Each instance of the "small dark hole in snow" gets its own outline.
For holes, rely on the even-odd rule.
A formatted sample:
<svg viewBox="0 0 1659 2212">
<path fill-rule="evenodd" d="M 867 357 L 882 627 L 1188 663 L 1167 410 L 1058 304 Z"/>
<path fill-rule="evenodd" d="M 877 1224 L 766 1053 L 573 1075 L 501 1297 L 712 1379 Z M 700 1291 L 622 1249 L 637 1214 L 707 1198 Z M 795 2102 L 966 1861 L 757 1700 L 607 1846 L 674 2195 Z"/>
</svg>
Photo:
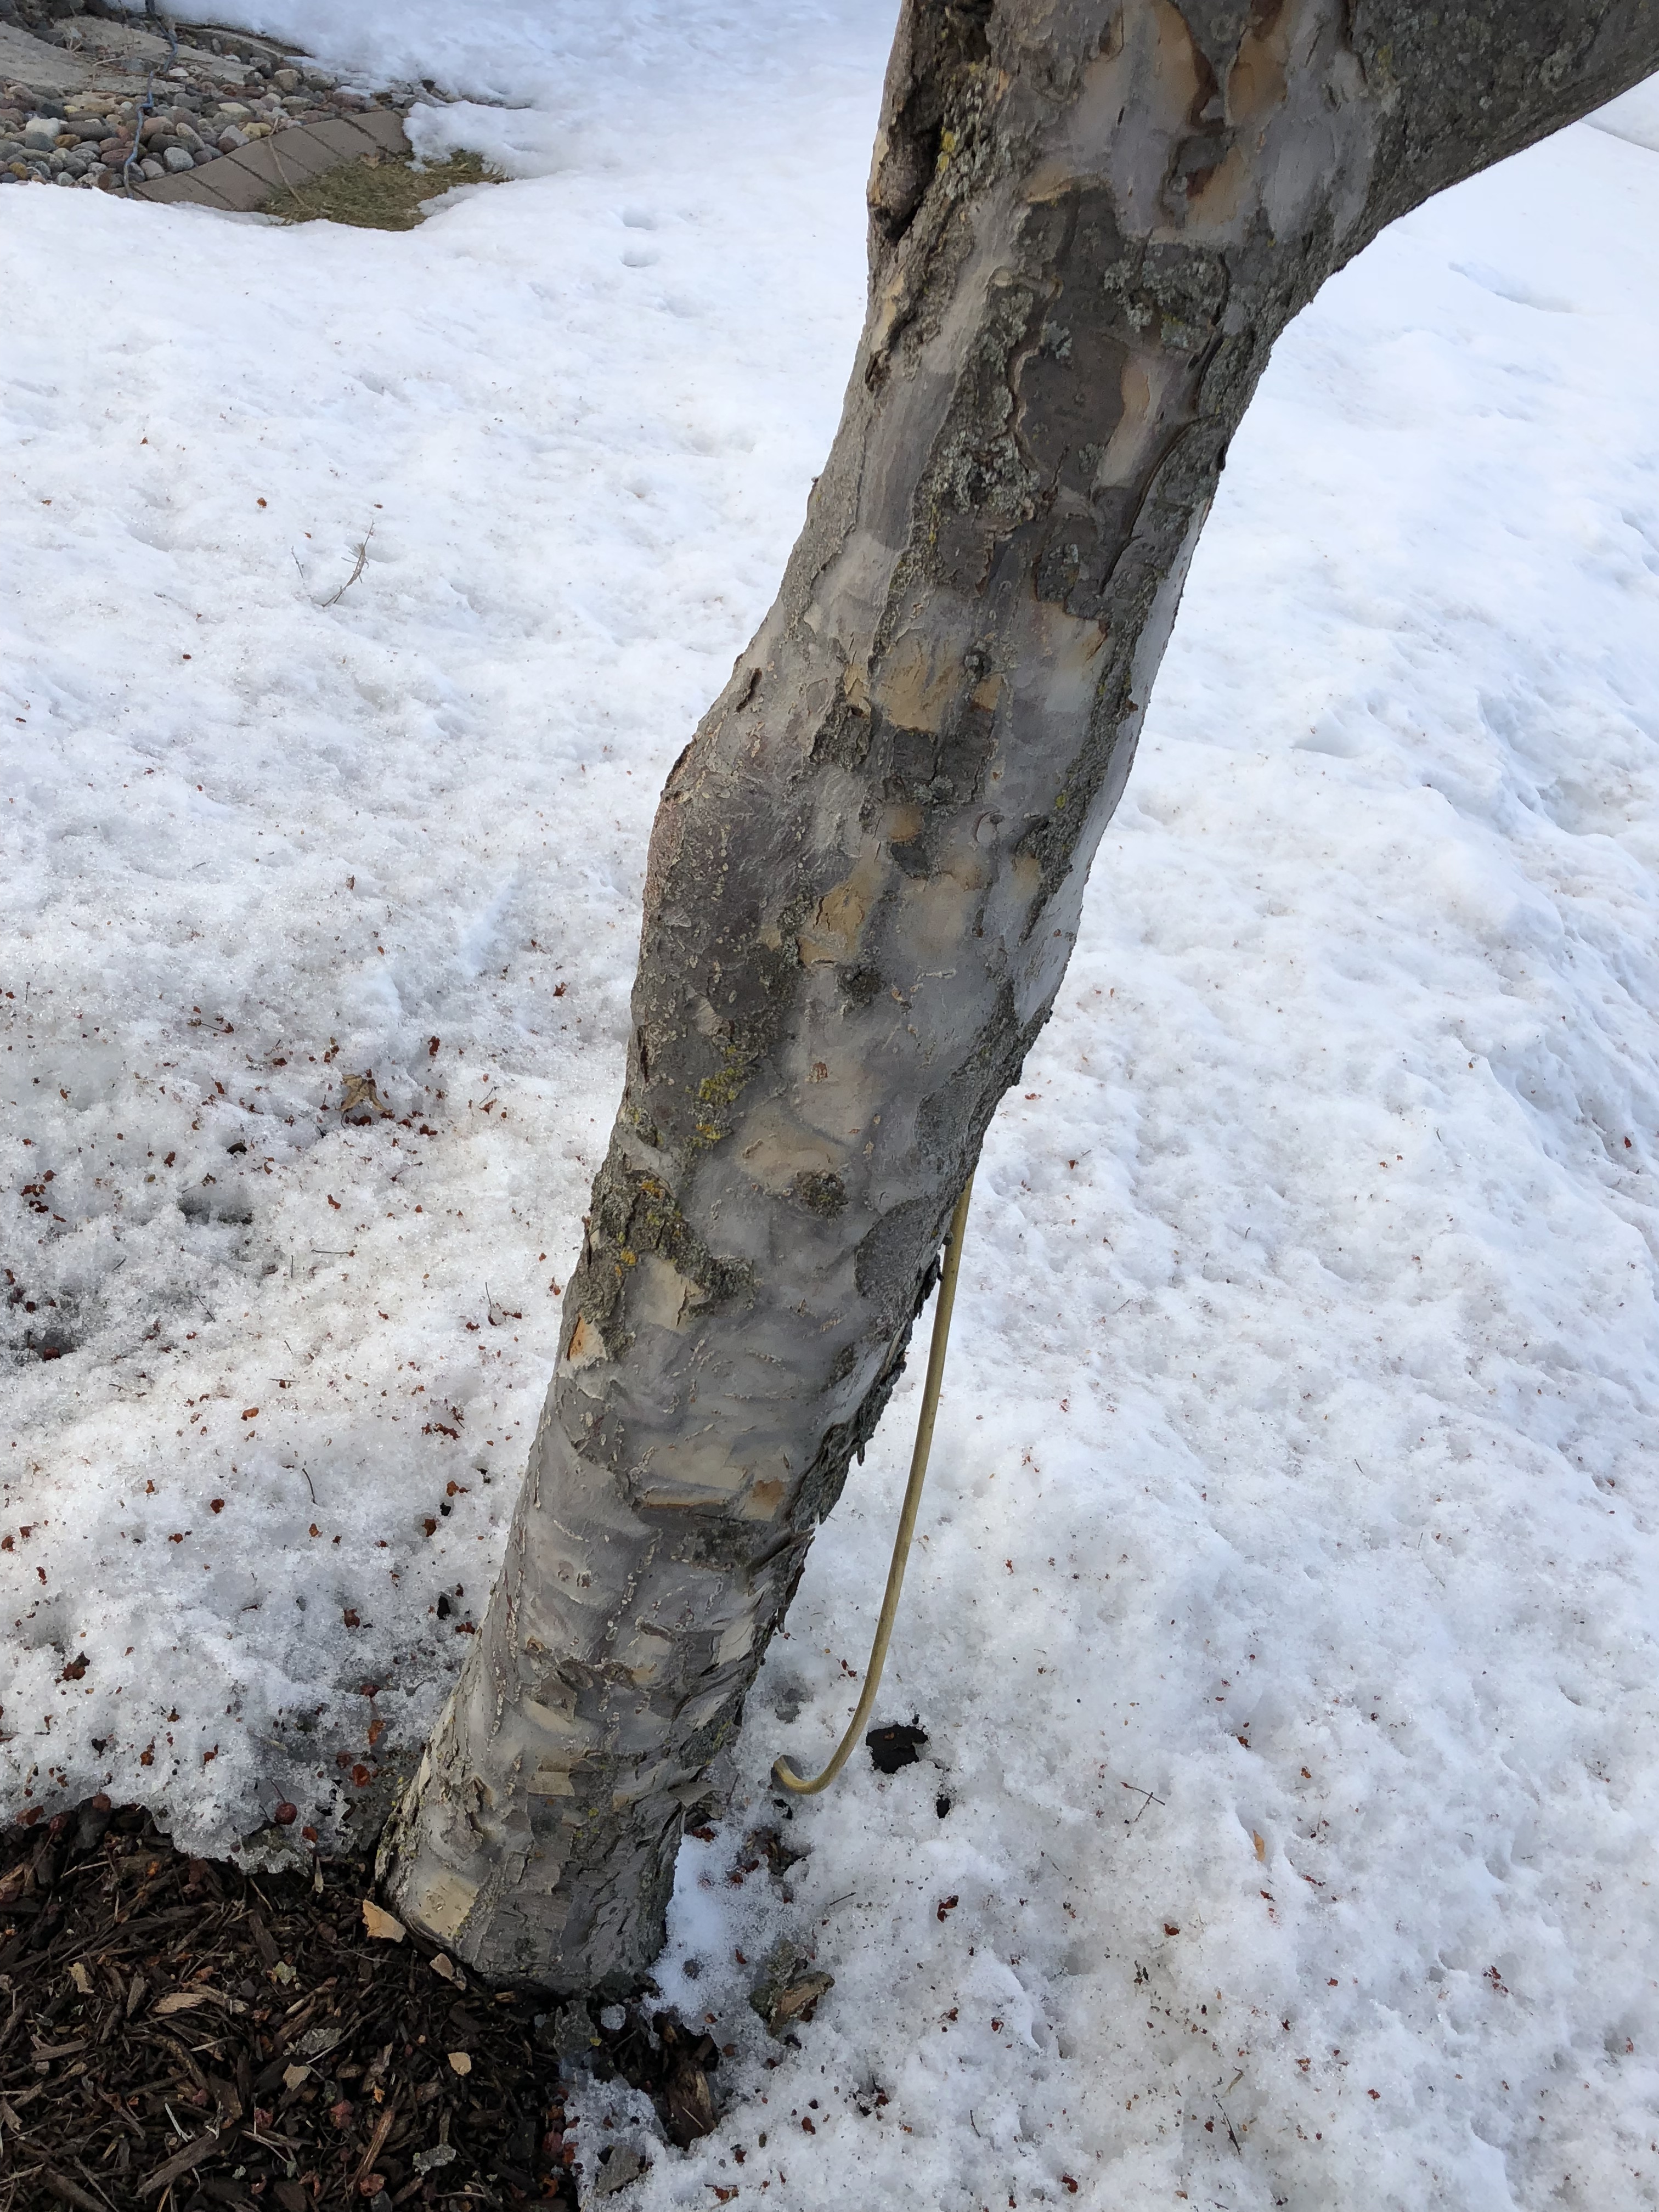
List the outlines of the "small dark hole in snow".
<svg viewBox="0 0 1659 2212">
<path fill-rule="evenodd" d="M 876 1727 L 867 1733 L 865 1741 L 877 1771 L 888 1776 L 917 1761 L 920 1748 L 929 1741 L 927 1732 L 914 1719 L 911 1724 L 896 1723 Z"/>
<path fill-rule="evenodd" d="M 952 1806 L 952 1800 L 948 1794 L 941 1792 L 935 1798 L 935 1810 L 937 1817 L 942 1820 L 949 1814 Z"/>
</svg>

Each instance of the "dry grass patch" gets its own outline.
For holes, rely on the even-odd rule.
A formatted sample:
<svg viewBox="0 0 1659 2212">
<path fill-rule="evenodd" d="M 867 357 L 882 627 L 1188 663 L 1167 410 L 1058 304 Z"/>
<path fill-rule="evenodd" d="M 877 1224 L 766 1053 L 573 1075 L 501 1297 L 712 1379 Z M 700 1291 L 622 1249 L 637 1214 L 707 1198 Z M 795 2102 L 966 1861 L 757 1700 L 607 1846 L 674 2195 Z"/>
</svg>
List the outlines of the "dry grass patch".
<svg viewBox="0 0 1659 2212">
<path fill-rule="evenodd" d="M 369 155 L 345 164 L 301 186 L 286 186 L 269 204 L 267 211 L 290 223 L 323 220 L 355 227 L 399 231 L 414 228 L 423 218 L 427 204 L 457 186 L 495 181 L 477 155 L 464 152 L 417 167 L 410 159 L 392 155 Z"/>
</svg>

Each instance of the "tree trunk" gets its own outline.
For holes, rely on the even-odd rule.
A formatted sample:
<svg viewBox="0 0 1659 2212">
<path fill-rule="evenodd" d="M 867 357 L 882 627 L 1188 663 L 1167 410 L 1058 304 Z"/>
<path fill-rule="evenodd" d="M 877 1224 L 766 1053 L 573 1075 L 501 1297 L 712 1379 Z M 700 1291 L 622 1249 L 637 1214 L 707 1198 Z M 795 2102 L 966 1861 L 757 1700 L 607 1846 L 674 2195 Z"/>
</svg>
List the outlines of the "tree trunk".
<svg viewBox="0 0 1659 2212">
<path fill-rule="evenodd" d="M 775 606 L 667 781 L 652 838 L 626 1088 L 565 1305 L 562 1351 L 488 1618 L 382 1850 L 382 1879 L 402 1916 L 491 1978 L 580 1991 L 635 1985 L 659 1949 L 684 1809 L 700 1797 L 824 1516 L 892 1390 L 950 1215 L 994 1109 L 1047 1018 L 1073 942 L 1089 862 L 1117 801 L 1226 447 L 1284 325 L 1389 219 L 1617 94 L 1659 64 L 1655 0 L 905 0 L 871 173 L 871 304 L 839 431 Z"/>
</svg>

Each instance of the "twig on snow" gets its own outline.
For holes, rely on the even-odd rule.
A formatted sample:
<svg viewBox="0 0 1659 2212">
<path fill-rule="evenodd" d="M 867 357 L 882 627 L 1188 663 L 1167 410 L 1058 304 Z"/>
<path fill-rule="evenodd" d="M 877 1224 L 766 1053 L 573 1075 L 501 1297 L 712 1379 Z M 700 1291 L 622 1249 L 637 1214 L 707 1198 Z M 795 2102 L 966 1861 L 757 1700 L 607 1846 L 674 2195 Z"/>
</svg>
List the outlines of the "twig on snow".
<svg viewBox="0 0 1659 2212">
<path fill-rule="evenodd" d="M 374 524 L 371 520 L 364 538 L 356 550 L 356 563 L 350 574 L 334 593 L 317 604 L 321 607 L 328 607 L 337 604 L 347 590 L 360 579 L 365 569 L 369 543 L 374 534 Z"/>
</svg>

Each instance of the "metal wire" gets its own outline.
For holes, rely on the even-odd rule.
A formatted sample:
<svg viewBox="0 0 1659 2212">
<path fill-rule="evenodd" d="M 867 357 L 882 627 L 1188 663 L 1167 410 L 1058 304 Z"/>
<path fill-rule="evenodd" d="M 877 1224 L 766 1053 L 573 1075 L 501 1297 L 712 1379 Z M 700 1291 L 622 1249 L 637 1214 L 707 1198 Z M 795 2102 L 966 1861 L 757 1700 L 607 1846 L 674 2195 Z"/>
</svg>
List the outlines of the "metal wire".
<svg viewBox="0 0 1659 2212">
<path fill-rule="evenodd" d="M 816 1795 L 833 1782 L 855 1747 L 875 1702 L 893 1629 L 931 1449 L 973 1183 L 971 1174 L 955 1207 L 944 1255 L 926 1379 L 913 1454 L 881 1610 L 866 1674 L 863 1691 L 850 1723 L 827 1765 L 812 1779 L 801 1776 L 787 1756 L 780 1756 L 771 1770 L 775 1784 L 794 1795 Z"/>
<path fill-rule="evenodd" d="M 130 198 L 132 195 L 132 172 L 141 160 L 142 119 L 156 112 L 154 97 L 155 71 L 153 66 L 148 73 L 146 89 L 135 121 L 133 149 L 124 162 L 121 173 L 122 187 Z M 146 0 L 145 14 L 158 21 L 170 45 L 169 67 L 177 65 L 178 43 L 171 18 L 159 16 L 155 0 Z"/>
</svg>

